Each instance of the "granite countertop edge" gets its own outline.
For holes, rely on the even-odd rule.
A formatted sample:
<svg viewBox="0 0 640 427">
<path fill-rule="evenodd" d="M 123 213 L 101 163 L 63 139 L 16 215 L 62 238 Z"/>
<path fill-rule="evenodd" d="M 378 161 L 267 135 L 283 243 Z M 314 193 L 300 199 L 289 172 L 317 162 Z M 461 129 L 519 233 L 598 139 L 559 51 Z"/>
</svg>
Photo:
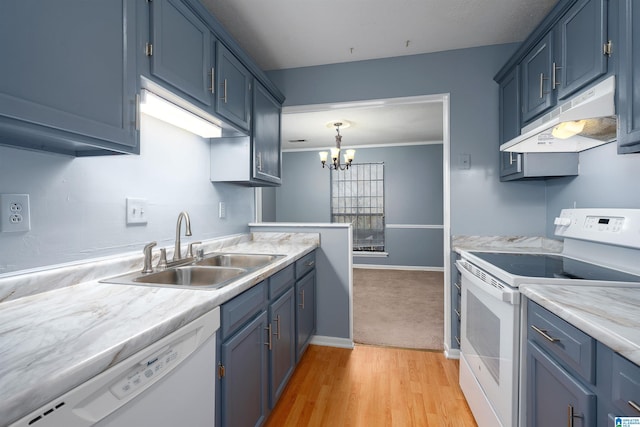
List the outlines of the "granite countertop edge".
<svg viewBox="0 0 640 427">
<path fill-rule="evenodd" d="M 286 255 L 277 261 L 255 271 L 218 290 L 175 289 L 164 287 L 126 285 L 103 283 L 98 280 L 131 271 L 132 266 L 138 268 L 142 263 L 139 255 L 95 262 L 95 269 L 73 265 L 50 270 L 2 278 L 0 283 L 9 289 L 30 285 L 33 293 L 5 300 L 0 305 L 0 419 L 10 423 L 19 419 L 138 352 L 295 262 L 321 245 L 318 233 L 271 233 L 265 232 L 225 239 L 216 239 L 202 243 L 206 253 L 222 250 L 240 253 L 258 253 Z M 48 287 L 40 281 L 73 275 L 78 283 L 52 284 Z M 84 280 L 95 275 L 96 270 L 103 277 Z"/>
<path fill-rule="evenodd" d="M 640 305 L 640 288 L 636 287 L 539 285 L 522 284 L 520 288 L 521 293 L 528 298 L 602 343 L 640 367 L 640 313 L 638 309 Z"/>
</svg>

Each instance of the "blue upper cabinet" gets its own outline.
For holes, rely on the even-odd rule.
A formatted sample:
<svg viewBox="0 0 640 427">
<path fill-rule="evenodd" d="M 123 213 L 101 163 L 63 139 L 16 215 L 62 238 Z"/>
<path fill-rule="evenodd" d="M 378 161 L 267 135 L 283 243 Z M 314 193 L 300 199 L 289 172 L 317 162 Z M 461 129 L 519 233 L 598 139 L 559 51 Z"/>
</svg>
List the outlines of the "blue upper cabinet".
<svg viewBox="0 0 640 427">
<path fill-rule="evenodd" d="M 150 3 L 151 13 L 150 26 L 151 40 L 146 53 L 150 58 L 150 75 L 172 86 L 190 101 L 205 109 L 211 109 L 213 103 L 212 88 L 215 39 L 206 25 L 182 0 L 156 0 Z"/>
<path fill-rule="evenodd" d="M 522 124 L 527 124 L 577 92 L 614 71 L 614 67 L 609 67 L 609 60 L 611 45 L 609 37 L 608 12 L 611 3 L 607 0 L 561 0 L 541 24 L 520 47 L 495 78 L 498 83 L 502 82 L 507 74 L 516 67 L 520 66 L 521 114 Z"/>
<path fill-rule="evenodd" d="M 227 120 L 244 130 L 248 131 L 250 127 L 251 111 L 251 88 L 252 76 L 248 69 L 222 44 L 218 43 L 217 51 L 216 70 L 216 92 L 215 105 L 217 114 Z"/>
<path fill-rule="evenodd" d="M 608 45 L 607 20 L 607 0 L 580 0 L 562 17 L 557 26 L 558 39 L 560 46 L 554 65 L 555 69 L 555 82 L 552 80 L 552 88 L 557 88 L 558 99 L 562 100 L 568 97 L 584 86 L 607 73 L 608 54 L 605 50 Z"/>
<path fill-rule="evenodd" d="M 522 61 L 521 65 L 522 73 L 522 118 L 524 122 L 528 122 L 554 105 L 555 101 L 551 83 L 553 60 L 553 32 L 549 32 L 531 51 Z"/>
<path fill-rule="evenodd" d="M 24 148 L 49 151 L 76 156 L 139 152 L 136 124 L 136 78 L 135 35 L 136 9 L 133 0 L 90 2 L 79 0 L 69 0 L 62 2 L 25 0 L 3 2 L 0 18 L 0 56 L 2 60 L 2 77 L 0 81 L 0 143 Z"/>
<path fill-rule="evenodd" d="M 281 115 L 281 106 L 268 92 L 260 83 L 254 81 L 253 100 L 253 114 L 252 118 L 253 122 L 252 130 L 253 150 L 253 178 L 259 181 L 276 185 L 281 183 Z"/>
<path fill-rule="evenodd" d="M 625 0 L 620 2 L 620 36 L 618 60 L 619 71 L 617 92 L 618 98 L 618 153 L 633 153 L 640 152 L 640 4 L 635 0 Z"/>
</svg>

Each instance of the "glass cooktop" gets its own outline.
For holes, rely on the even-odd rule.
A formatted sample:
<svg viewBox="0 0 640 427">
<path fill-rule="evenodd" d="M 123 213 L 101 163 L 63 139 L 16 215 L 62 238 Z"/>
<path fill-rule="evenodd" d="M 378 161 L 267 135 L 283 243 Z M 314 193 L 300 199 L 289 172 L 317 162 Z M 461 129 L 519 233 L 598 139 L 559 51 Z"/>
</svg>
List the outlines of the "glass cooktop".
<svg viewBox="0 0 640 427">
<path fill-rule="evenodd" d="M 473 251 L 473 255 L 512 275 L 529 277 L 605 281 L 630 282 L 640 282 L 640 276 L 631 274 L 558 255 L 507 253 L 499 253 L 477 252 Z"/>
</svg>

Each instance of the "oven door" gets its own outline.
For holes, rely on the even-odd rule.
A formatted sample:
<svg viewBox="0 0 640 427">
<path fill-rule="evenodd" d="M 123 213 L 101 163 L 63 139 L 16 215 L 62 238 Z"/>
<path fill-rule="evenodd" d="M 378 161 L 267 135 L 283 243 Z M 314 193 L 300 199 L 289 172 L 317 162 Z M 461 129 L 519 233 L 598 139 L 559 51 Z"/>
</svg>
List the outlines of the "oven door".
<svg viewBox="0 0 640 427">
<path fill-rule="evenodd" d="M 492 285 L 478 278 L 461 263 L 459 267 L 462 274 L 461 329 L 461 385 L 480 427 L 500 425 L 507 427 L 515 425 L 518 403 L 519 335 L 520 322 L 519 291 L 503 284 Z M 475 381 L 462 377 L 471 375 Z"/>
</svg>

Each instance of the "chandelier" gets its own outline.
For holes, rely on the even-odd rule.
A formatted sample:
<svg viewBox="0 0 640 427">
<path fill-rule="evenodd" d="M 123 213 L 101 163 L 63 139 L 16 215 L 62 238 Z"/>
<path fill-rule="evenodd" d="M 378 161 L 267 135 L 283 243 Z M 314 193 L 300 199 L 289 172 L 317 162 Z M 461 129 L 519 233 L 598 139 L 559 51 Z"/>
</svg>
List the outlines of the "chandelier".
<svg viewBox="0 0 640 427">
<path fill-rule="evenodd" d="M 343 170 L 348 169 L 355 157 L 355 150 L 351 149 L 345 150 L 344 156 L 344 164 L 341 164 L 340 158 L 341 142 L 342 137 L 339 131 L 340 126 L 344 126 L 342 122 L 336 122 L 332 124 L 334 125 L 337 133 L 335 137 L 336 147 L 330 149 L 331 155 L 331 162 L 327 166 L 329 170 Z M 327 162 L 329 153 L 328 151 L 321 151 L 319 154 L 323 169 Z"/>
</svg>

